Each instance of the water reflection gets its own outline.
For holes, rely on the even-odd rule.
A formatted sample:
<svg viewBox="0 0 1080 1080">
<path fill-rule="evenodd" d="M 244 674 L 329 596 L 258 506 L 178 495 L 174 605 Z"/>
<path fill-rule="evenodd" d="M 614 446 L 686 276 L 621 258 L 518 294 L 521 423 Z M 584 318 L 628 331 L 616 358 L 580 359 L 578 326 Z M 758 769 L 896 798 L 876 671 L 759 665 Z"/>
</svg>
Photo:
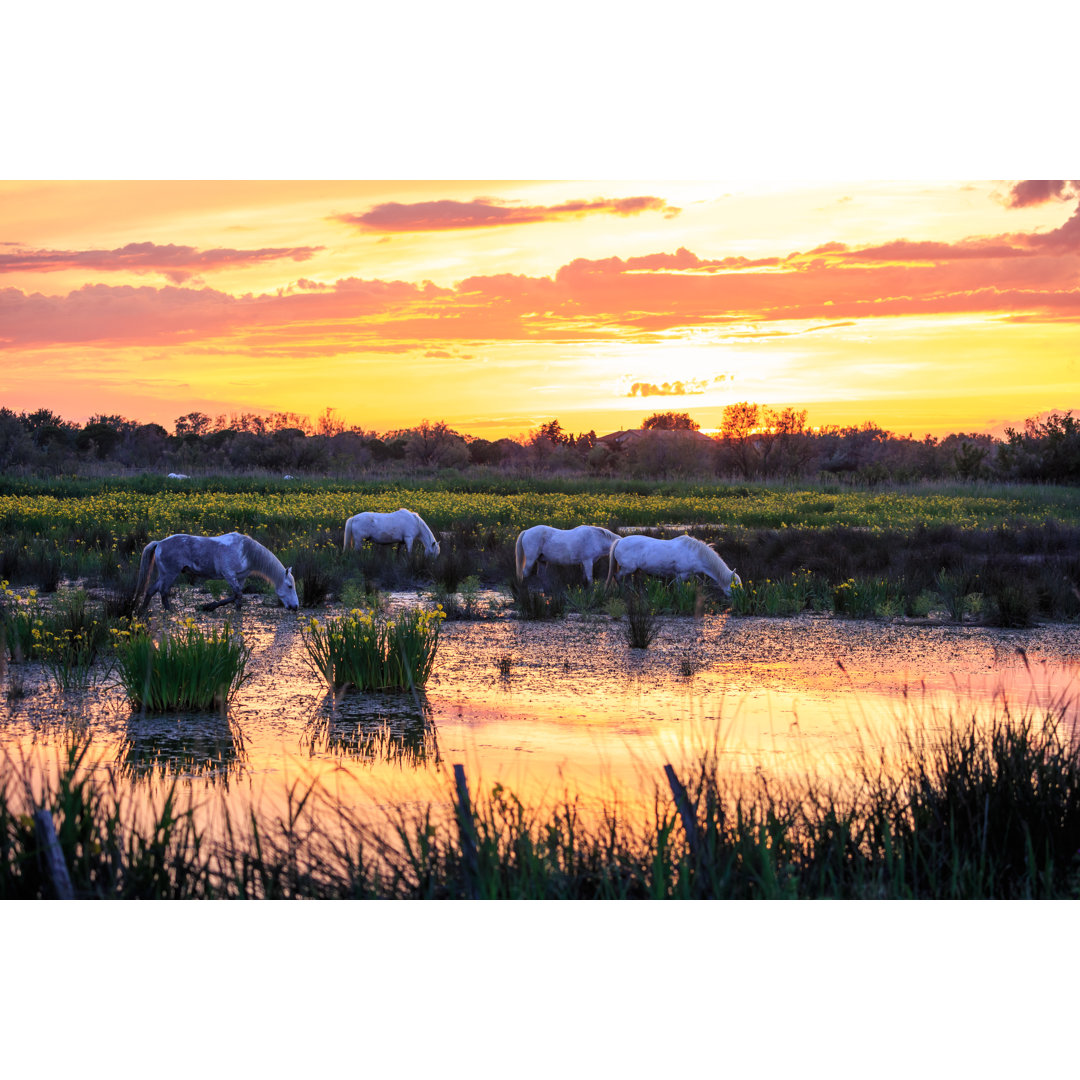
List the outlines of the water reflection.
<svg viewBox="0 0 1080 1080">
<path fill-rule="evenodd" d="M 355 694 L 336 695 L 328 692 L 308 722 L 301 743 L 302 750 L 311 758 L 330 755 L 369 765 L 387 764 L 416 770 L 427 766 L 440 767 L 441 761 L 437 732 L 427 695 Z"/>
<path fill-rule="evenodd" d="M 120 742 L 117 763 L 120 774 L 131 778 L 194 779 L 228 788 L 230 780 L 239 779 L 247 760 L 247 745 L 239 725 L 226 714 L 197 713 L 163 716 L 134 715 L 128 719 Z"/>
</svg>

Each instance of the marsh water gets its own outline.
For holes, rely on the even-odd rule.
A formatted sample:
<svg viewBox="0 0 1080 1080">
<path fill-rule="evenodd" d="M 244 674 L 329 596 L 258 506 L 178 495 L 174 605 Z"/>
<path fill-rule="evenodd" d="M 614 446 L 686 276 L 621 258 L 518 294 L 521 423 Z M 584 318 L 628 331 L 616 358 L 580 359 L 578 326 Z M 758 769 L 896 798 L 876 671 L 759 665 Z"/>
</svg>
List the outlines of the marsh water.
<svg viewBox="0 0 1080 1080">
<path fill-rule="evenodd" d="M 843 780 L 866 754 L 873 761 L 956 720 L 1054 708 L 1075 724 L 1080 656 L 1080 626 L 1064 623 L 1016 630 L 928 622 L 866 622 L 811 615 L 796 618 L 666 617 L 651 649 L 629 648 L 620 622 L 605 616 L 573 616 L 550 622 L 521 622 L 504 609 L 497 617 L 443 623 L 433 675 L 424 693 L 331 694 L 307 664 L 303 633 L 309 615 L 249 602 L 238 615 L 198 614 L 200 623 L 235 619 L 252 651 L 247 677 L 226 713 L 156 717 L 135 714 L 108 677 L 82 693 L 59 693 L 37 665 L 11 665 L 0 705 L 0 750 L 31 781 L 54 768 L 69 734 L 87 730 L 93 737 L 93 765 L 139 801 L 174 783 L 205 805 L 284 814 L 288 792 L 316 788 L 322 806 L 340 805 L 370 821 L 413 807 L 450 805 L 453 764 L 462 763 L 474 793 L 500 784 L 532 809 L 577 797 L 582 806 L 652 807 L 667 762 L 684 771 L 710 749 L 730 775 L 814 776 Z M 392 596 L 395 607 L 426 602 L 414 593 Z"/>
</svg>

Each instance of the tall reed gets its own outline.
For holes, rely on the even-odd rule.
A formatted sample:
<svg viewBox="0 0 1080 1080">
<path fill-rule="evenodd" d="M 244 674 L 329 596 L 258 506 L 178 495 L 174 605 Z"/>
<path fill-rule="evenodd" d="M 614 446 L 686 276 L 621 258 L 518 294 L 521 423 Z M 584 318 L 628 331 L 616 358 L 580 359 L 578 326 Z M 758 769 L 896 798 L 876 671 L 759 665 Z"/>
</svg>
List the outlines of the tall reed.
<svg viewBox="0 0 1080 1080">
<path fill-rule="evenodd" d="M 121 636 L 117 647 L 119 679 L 129 701 L 134 708 L 153 713 L 223 709 L 235 694 L 245 677 L 251 650 L 228 622 L 207 632 L 198 627 L 189 617 L 178 630 L 163 634 L 159 640 L 143 629 Z"/>
<path fill-rule="evenodd" d="M 56 769 L 45 769 L 37 796 L 10 758 L 0 758 L 0 898 L 48 897 L 53 889 L 32 815 L 42 807 L 50 814 L 76 897 L 299 897 L 620 899 L 625 898 L 836 898 L 841 899 L 1080 898 L 1080 747 L 1063 710 L 955 722 L 941 734 L 913 737 L 889 768 L 874 758 L 839 782 L 778 782 L 762 776 L 737 783 L 721 767 L 718 751 L 705 752 L 674 781 L 658 782 L 653 810 L 632 817 L 615 805 L 588 816 L 570 795 L 550 807 L 529 807 L 500 785 L 476 791 L 466 812 L 450 789 L 444 806 L 391 808 L 382 827 L 358 818 L 318 787 L 289 789 L 285 811 L 231 819 L 223 803 L 224 835 L 211 844 L 171 789 L 142 817 L 131 807 L 130 790 L 90 761 L 89 742 L 72 741 Z"/>
<path fill-rule="evenodd" d="M 445 615 L 440 607 L 430 611 L 410 610 L 391 619 L 378 614 L 357 609 L 345 616 L 321 622 L 313 617 L 304 632 L 304 641 L 309 665 L 336 690 L 348 687 L 364 691 L 419 688 L 426 684 L 432 670 L 437 652 L 439 629 Z"/>
</svg>

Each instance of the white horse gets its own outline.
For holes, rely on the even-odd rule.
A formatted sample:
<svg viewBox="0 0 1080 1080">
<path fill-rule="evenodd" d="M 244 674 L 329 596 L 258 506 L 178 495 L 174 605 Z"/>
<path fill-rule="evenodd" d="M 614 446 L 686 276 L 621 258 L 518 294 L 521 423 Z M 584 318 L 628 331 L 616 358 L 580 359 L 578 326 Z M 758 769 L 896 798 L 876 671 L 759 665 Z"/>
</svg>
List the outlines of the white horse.
<svg viewBox="0 0 1080 1080">
<path fill-rule="evenodd" d="M 392 513 L 362 512 L 351 517 L 345 522 L 344 543 L 343 550 L 348 550 L 351 546 L 360 547 L 365 539 L 381 544 L 403 544 L 408 552 L 419 537 L 428 556 L 435 557 L 439 555 L 440 546 L 432 531 L 419 515 L 407 509 L 402 508 Z"/>
<path fill-rule="evenodd" d="M 732 586 L 741 586 L 741 580 L 710 545 L 687 535 L 683 535 L 669 540 L 658 539 L 644 535 L 631 535 L 620 539 L 611 545 L 609 552 L 609 571 L 606 584 L 610 585 L 613 578 L 621 579 L 627 574 L 639 570 L 656 575 L 673 575 L 680 581 L 699 573 L 709 578 L 730 598 Z"/>
<path fill-rule="evenodd" d="M 524 530 L 518 535 L 515 545 L 515 561 L 517 580 L 521 581 L 530 574 L 541 556 L 551 563 L 563 565 L 581 564 L 587 584 L 592 585 L 594 561 L 608 554 L 612 544 L 619 539 L 618 534 L 601 527 L 584 525 L 568 530 L 564 530 L 545 525 L 538 525 Z"/>
<path fill-rule="evenodd" d="M 185 572 L 197 578 L 225 580 L 232 589 L 233 596 L 204 605 L 202 610 L 211 610 L 232 601 L 239 609 L 243 587 L 247 578 L 254 575 L 269 581 L 286 608 L 297 609 L 299 605 L 293 574 L 263 545 L 246 534 L 232 532 L 214 537 L 185 534 L 176 534 L 146 544 L 141 557 L 135 595 L 137 603 L 149 583 L 151 573 L 156 569 L 157 577 L 142 601 L 141 608 L 146 608 L 155 592 L 160 594 L 163 608 L 170 610 L 169 592 L 178 574 Z"/>
</svg>

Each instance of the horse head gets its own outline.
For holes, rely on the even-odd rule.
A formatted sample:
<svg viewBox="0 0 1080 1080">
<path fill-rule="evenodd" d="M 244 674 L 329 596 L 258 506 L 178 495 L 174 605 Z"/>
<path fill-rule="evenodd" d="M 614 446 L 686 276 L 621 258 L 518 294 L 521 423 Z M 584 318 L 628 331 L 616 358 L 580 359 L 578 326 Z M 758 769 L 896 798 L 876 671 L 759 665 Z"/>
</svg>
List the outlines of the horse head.
<svg viewBox="0 0 1080 1080">
<path fill-rule="evenodd" d="M 291 568 L 287 568 L 282 582 L 276 589 L 277 594 L 286 608 L 293 610 L 298 609 L 299 603 L 294 577 Z"/>
</svg>

